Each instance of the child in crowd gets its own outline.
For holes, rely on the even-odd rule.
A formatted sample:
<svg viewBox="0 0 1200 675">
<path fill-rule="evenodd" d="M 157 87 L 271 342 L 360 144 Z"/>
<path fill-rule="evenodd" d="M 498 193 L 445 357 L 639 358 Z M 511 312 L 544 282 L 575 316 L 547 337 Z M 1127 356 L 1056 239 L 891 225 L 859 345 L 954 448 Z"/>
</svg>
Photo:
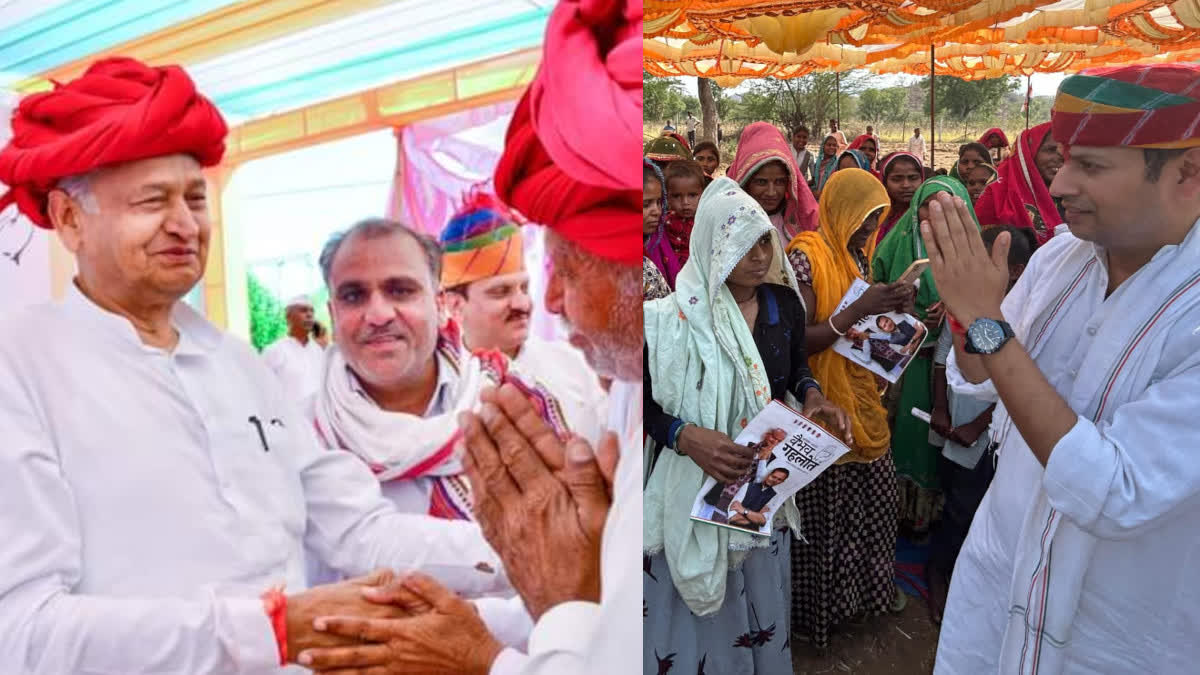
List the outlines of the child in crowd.
<svg viewBox="0 0 1200 675">
<path fill-rule="evenodd" d="M 930 439 L 944 442 L 939 464 L 939 473 L 945 499 L 941 521 L 932 538 L 929 561 L 926 570 L 931 618 L 940 625 L 954 564 L 969 530 L 974 514 L 989 486 L 994 472 L 994 455 L 987 449 L 991 441 L 989 431 L 994 403 L 956 394 L 948 387 L 945 368 L 954 340 L 953 332 L 944 326 L 939 338 L 934 358 L 933 385 L 933 404 Z M 1027 228 L 991 225 L 983 227 L 982 238 L 989 252 L 999 233 L 1009 232 L 1011 239 L 1008 262 L 1011 289 L 1024 270 L 1037 246 L 1033 231 Z"/>
<path fill-rule="evenodd" d="M 973 203 L 977 203 L 984 192 L 987 186 L 996 180 L 998 175 L 997 171 L 991 164 L 983 163 L 979 163 L 969 170 L 963 177 L 965 185 Z"/>
<path fill-rule="evenodd" d="M 717 144 L 711 141 L 702 141 L 696 145 L 693 154 L 694 159 L 701 167 L 705 175 L 705 188 L 712 179 L 720 164 L 720 154 Z"/>
<path fill-rule="evenodd" d="M 671 162 L 664 173 L 667 190 L 668 211 L 665 220 L 665 227 L 669 241 L 682 266 L 688 259 L 690 237 L 699 200 L 705 186 L 705 173 L 700 164 L 693 160 Z"/>
</svg>

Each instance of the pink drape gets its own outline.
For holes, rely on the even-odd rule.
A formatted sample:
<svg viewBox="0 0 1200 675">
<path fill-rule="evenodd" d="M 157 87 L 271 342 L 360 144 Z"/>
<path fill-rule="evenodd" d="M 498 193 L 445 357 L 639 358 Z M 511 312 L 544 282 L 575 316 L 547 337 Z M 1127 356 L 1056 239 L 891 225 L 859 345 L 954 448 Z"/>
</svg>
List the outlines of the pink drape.
<svg viewBox="0 0 1200 675">
<path fill-rule="evenodd" d="M 517 101 L 510 101 L 481 107 L 419 122 L 396 129 L 397 145 L 397 162 L 386 210 L 387 217 L 399 220 L 420 231 L 436 237 L 460 205 L 471 186 L 484 181 L 490 181 L 504 146 L 504 136 Z M 549 264 L 543 253 L 541 228 L 527 225 L 523 229 L 526 267 L 530 277 L 530 293 L 536 302 L 531 322 L 531 332 L 546 339 L 560 339 L 563 335 L 555 319 L 545 311 L 543 301 Z"/>
</svg>

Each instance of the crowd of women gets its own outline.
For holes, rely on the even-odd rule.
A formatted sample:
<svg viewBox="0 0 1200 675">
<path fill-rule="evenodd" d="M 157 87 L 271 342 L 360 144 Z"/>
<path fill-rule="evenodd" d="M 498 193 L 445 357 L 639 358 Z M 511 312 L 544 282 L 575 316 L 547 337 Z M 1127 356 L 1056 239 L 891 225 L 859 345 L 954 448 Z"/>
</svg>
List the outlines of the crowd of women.
<svg viewBox="0 0 1200 675">
<path fill-rule="evenodd" d="M 964 200 L 990 243 L 999 231 L 1011 231 L 1010 274 L 1014 282 L 1035 249 L 1055 234 L 1064 217 L 1048 186 L 1063 162 L 1046 124 L 1025 130 L 1012 145 L 998 128 L 961 147 L 952 169 L 936 173 L 909 151 L 881 155 L 879 138 L 866 133 L 847 143 L 841 132 L 830 133 L 810 156 L 807 128 L 783 131 L 759 121 L 743 129 L 732 162 L 723 163 L 718 145 L 703 140 L 693 148 L 673 131 L 648 141 L 644 149 L 645 432 L 647 436 L 644 518 L 645 672 L 790 673 L 793 640 L 824 649 L 837 627 L 905 607 L 906 597 L 894 580 L 898 536 L 925 546 L 930 553 L 926 570 L 933 620 L 939 618 L 954 559 L 990 477 L 987 430 L 991 409 L 947 391 L 943 366 L 950 347 L 938 290 L 928 270 L 915 283 L 900 279 L 911 263 L 926 257 L 919 229 L 933 195 L 943 191 Z M 753 451 L 731 440 L 772 398 L 781 400 L 834 430 L 847 425 L 850 451 L 775 513 L 770 539 L 689 520 L 690 507 L 706 475 L 732 482 L 753 471 Z M 928 334 L 899 381 L 892 385 L 831 348 L 860 318 L 889 311 L 905 312 L 925 322 Z M 858 279 L 870 288 L 844 308 L 842 298 Z M 929 422 L 911 413 L 927 411 Z"/>
</svg>

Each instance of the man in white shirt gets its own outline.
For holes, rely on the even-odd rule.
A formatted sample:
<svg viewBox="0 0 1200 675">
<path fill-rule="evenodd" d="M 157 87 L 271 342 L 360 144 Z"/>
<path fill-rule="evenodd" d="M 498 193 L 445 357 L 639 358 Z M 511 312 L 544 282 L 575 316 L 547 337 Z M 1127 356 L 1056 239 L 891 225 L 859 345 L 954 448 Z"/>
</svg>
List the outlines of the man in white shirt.
<svg viewBox="0 0 1200 675">
<path fill-rule="evenodd" d="M 313 334 L 314 312 L 311 300 L 306 296 L 298 296 L 287 303 L 286 311 L 288 333 L 262 351 L 267 364 L 278 377 L 285 391 L 299 403 L 302 412 L 308 413 L 315 399 L 320 383 L 324 360 L 324 348 L 318 343 Z"/>
<path fill-rule="evenodd" d="M 692 113 L 691 111 L 688 111 L 688 116 L 686 122 L 688 142 L 690 147 L 695 147 L 695 137 L 696 131 L 699 121 Z"/>
<path fill-rule="evenodd" d="M 1064 79 L 1052 110 L 1053 134 L 1066 161 L 1049 188 L 1063 202 L 1070 230 L 1041 247 L 1006 298 L 1008 234 L 999 235 L 988 257 L 966 204 L 939 195 L 922 230 L 946 312 L 962 322 L 946 375 L 955 392 L 999 401 L 991 430 L 998 456 L 996 475 L 977 513 L 955 568 L 940 638 L 935 673 L 1193 673 L 1199 660 L 1200 592 L 1193 565 L 1200 547 L 1200 465 L 1194 456 L 1200 440 L 1194 418 L 1200 403 L 1200 152 L 1200 100 L 1195 93 L 1200 67 L 1192 63 L 1101 68 Z"/>
<path fill-rule="evenodd" d="M 448 519 L 470 519 L 470 488 L 462 476 L 461 455 L 453 448 L 458 435 L 457 414 L 477 407 L 480 390 L 503 380 L 503 372 L 494 372 L 487 358 L 477 358 L 464 351 L 455 323 L 439 328 L 438 279 L 460 274 L 459 259 L 444 254 L 437 241 L 393 221 L 369 218 L 330 238 L 319 258 L 330 295 L 330 310 L 338 340 L 330 349 L 316 409 L 315 427 L 323 446 L 352 452 L 374 471 L 386 496 L 403 511 L 429 514 Z M 554 384 L 571 380 L 563 373 L 544 386 L 560 407 L 569 430 L 590 439 L 598 438 L 601 411 L 586 407 L 584 398 L 567 386 L 561 399 Z M 512 264 L 494 259 L 495 249 L 487 246 L 468 250 L 466 259 L 481 260 L 490 268 Z M 520 236 L 495 241 L 501 251 L 510 249 Z M 488 240 L 496 235 L 491 230 L 482 237 Z M 510 313 L 507 304 L 500 313 Z"/>
<path fill-rule="evenodd" d="M 843 150 L 848 146 L 848 142 L 844 133 L 839 128 L 839 122 L 835 119 L 829 119 L 830 130 L 830 134 L 836 138 L 838 142 L 838 149 L 840 153 Z"/>
<path fill-rule="evenodd" d="M 568 421 L 573 428 L 585 424 L 588 438 L 595 438 L 593 420 L 598 424 L 606 405 L 605 394 L 595 373 L 577 349 L 564 341 L 545 340 L 530 333 L 530 317 L 533 307 L 528 291 L 529 277 L 523 252 L 521 220 L 491 195 L 476 191 L 449 221 L 438 239 L 443 249 L 441 279 L 445 306 L 451 317 L 462 327 L 462 343 L 468 351 L 495 349 L 511 357 L 520 372 L 544 384 L 567 409 Z"/>
<path fill-rule="evenodd" d="M 914 128 L 914 136 L 908 141 L 908 152 L 919 158 L 924 165 L 925 159 L 926 145 L 925 140 L 921 135 L 921 128 Z"/>
<path fill-rule="evenodd" d="M 570 338 L 600 375 L 611 377 L 609 434 L 596 446 L 575 438 L 565 441 L 544 424 L 525 393 L 509 383 L 485 395 L 479 415 L 464 415 L 468 463 L 476 498 L 475 512 L 489 541 L 514 569 L 506 571 L 536 621 L 526 654 L 501 647 L 467 606 L 426 578 L 409 579 L 402 590 L 426 596 L 430 611 L 407 620 L 366 622 L 338 617 L 318 620 L 327 631 L 362 636 L 381 644 L 354 650 L 313 650 L 309 654 L 318 670 L 377 667 L 379 673 L 489 672 L 495 675 L 638 673 L 641 637 L 641 382 L 642 318 L 637 246 L 639 180 L 624 164 L 596 167 L 597 145 L 611 141 L 598 135 L 567 150 L 539 138 L 562 138 L 562 127 L 589 103 L 554 85 L 557 65 L 544 63 L 530 90 L 517 106 L 495 178 L 498 197 L 533 221 L 547 225 L 547 249 L 552 268 L 545 305 L 570 323 Z M 612 79 L 586 83 L 604 100 L 636 95 L 620 84 L 633 79 L 639 66 L 632 43 L 638 35 L 622 23 L 641 13 L 616 11 L 607 18 L 616 24 L 590 27 L 601 34 L 628 36 L 607 55 L 596 45 L 596 58 L 609 67 L 588 72 L 611 73 Z M 559 42 L 557 31 L 569 29 L 575 9 L 560 3 L 547 36 L 547 50 Z M 618 452 L 610 499 L 605 479 Z M 551 185 L 570 199 L 546 198 Z M 375 593 L 375 600 L 387 600 L 390 593 Z M 562 115 L 542 116 L 552 108 Z"/>
<path fill-rule="evenodd" d="M 320 451 L 279 384 L 248 345 L 221 332 L 179 300 L 202 278 L 211 232 L 202 167 L 220 162 L 226 127 L 218 112 L 178 66 L 151 68 L 131 59 L 105 59 L 75 81 L 25 99 L 14 115 L 14 139 L 0 151 L 0 181 L 11 187 L 4 196 L 39 226 L 53 229 L 77 261 L 78 273 L 61 302 L 31 307 L 0 322 L 0 489 L 5 505 L 0 511 L 0 642 L 6 672 L 40 675 L 116 674 L 263 675 L 276 672 L 306 647 L 336 644 L 311 629 L 313 617 L 331 611 L 378 615 L 354 583 L 305 590 L 305 547 L 346 576 L 381 567 L 425 569 L 463 593 L 488 593 L 504 588 L 497 557 L 482 543 L 477 526 L 397 513 L 380 495 L 374 478 L 351 456 Z M 283 584 L 291 595 L 268 589 Z"/>
</svg>

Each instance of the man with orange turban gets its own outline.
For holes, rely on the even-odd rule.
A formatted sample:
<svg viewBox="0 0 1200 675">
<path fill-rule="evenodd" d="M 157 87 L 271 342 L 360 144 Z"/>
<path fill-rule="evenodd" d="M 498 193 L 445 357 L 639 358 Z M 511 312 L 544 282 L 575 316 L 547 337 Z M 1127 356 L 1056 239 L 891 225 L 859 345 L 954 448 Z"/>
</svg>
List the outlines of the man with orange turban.
<svg viewBox="0 0 1200 675">
<path fill-rule="evenodd" d="M 14 205 L 40 227 L 52 228 L 76 261 L 78 271 L 62 302 L 31 307 L 0 322 L 0 489 L 5 505 L 0 511 L 0 633 L 7 672 L 49 675 L 182 673 L 212 675 L 281 673 L 305 647 L 346 643 L 311 630 L 314 616 L 331 613 L 393 616 L 398 609 L 366 603 L 361 588 L 384 581 L 386 574 L 305 591 L 306 549 L 347 577 L 380 567 L 436 569 L 441 580 L 462 592 L 489 593 L 505 588 L 499 565 L 475 524 L 399 513 L 384 499 L 370 470 L 348 453 L 321 451 L 276 378 L 247 344 L 223 333 L 180 301 L 204 274 L 211 232 L 203 168 L 221 160 L 226 128 L 220 114 L 177 66 L 151 67 L 127 58 L 99 61 L 76 80 L 24 99 L 13 115 L 13 138 L 0 152 L 0 181 L 8 186 L 0 205 Z"/>
<path fill-rule="evenodd" d="M 1200 658 L 1200 604 L 1193 566 L 1200 547 L 1200 464 L 1194 455 L 1200 439 L 1194 417 L 1200 406 L 1200 145 L 1200 64 L 1158 64 L 1100 68 L 1068 77 L 1061 84 L 1052 109 L 1052 134 L 1066 160 L 1048 189 L 1063 204 L 1069 230 L 1040 247 L 1007 297 L 1009 234 L 999 234 L 988 254 L 963 202 L 939 194 L 921 227 L 935 280 L 957 336 L 946 377 L 956 393 L 998 402 L 990 432 L 998 467 L 954 568 L 934 673 L 1194 673 Z"/>
<path fill-rule="evenodd" d="M 578 437 L 562 442 L 540 424 L 529 401 L 508 384 L 485 394 L 479 414 L 463 414 L 468 472 L 476 498 L 474 512 L 489 542 L 500 554 L 510 578 L 536 623 L 530 636 L 528 654 L 501 648 L 469 606 L 424 576 L 406 577 L 399 588 L 425 597 L 425 613 L 406 619 L 376 621 L 331 617 L 318 620 L 327 631 L 377 640 L 380 645 L 349 650 L 311 650 L 305 658 L 317 672 L 377 666 L 381 673 L 417 672 L 579 675 L 640 672 L 641 653 L 641 383 L 642 319 L 639 263 L 641 180 L 633 163 L 641 115 L 639 81 L 642 4 L 633 0 L 562 0 L 550 18 L 545 44 L 548 57 L 515 111 L 495 178 L 499 198 L 532 221 L 546 226 L 547 246 L 553 268 L 545 300 L 548 311 L 562 315 L 570 326 L 570 338 L 598 373 L 611 378 L 609 433 L 595 448 Z M 377 601 L 387 601 L 393 592 L 371 593 Z"/>
<path fill-rule="evenodd" d="M 471 191 L 462 207 L 450 219 L 439 238 L 443 251 L 441 281 L 444 302 L 450 315 L 461 327 L 463 346 L 472 351 L 494 349 L 505 353 L 519 372 L 544 384 L 562 405 L 571 428 L 593 428 L 592 420 L 584 421 L 576 418 L 601 416 L 605 408 L 605 394 L 596 375 L 578 350 L 565 342 L 542 339 L 530 332 L 532 301 L 528 292 L 529 279 L 524 258 L 522 227 L 524 220 L 496 198 L 477 187 Z"/>
</svg>

